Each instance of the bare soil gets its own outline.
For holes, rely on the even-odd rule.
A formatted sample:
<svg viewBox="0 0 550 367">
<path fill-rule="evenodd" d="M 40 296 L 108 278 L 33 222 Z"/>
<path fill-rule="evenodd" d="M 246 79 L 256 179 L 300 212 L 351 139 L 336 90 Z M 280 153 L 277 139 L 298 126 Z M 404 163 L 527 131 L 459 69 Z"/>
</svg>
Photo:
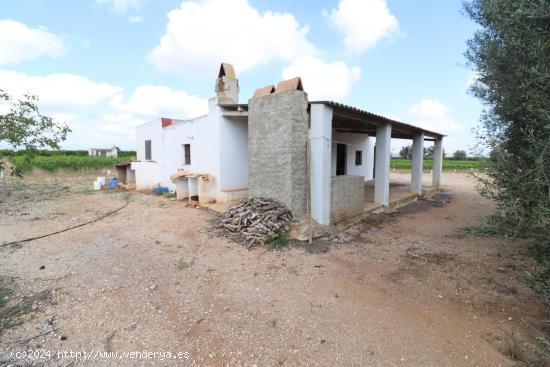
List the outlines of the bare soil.
<svg viewBox="0 0 550 367">
<path fill-rule="evenodd" d="M 524 273 L 535 265 L 526 254 L 527 241 L 466 236 L 457 231 L 494 212 L 494 205 L 476 194 L 473 178 L 466 173 L 445 173 L 445 192 L 386 215 L 377 215 L 351 225 L 339 225 L 339 231 L 315 240 L 314 245 L 293 244 L 278 251 L 260 247 L 249 250 L 223 237 L 215 236 L 211 224 L 216 213 L 206 209 L 186 208 L 183 202 L 147 194 L 115 190 L 91 191 L 92 173 L 33 174 L 13 186 L 9 182 L 0 187 L 0 244 L 49 233 L 89 221 L 130 202 L 127 207 L 95 223 L 35 241 L 0 247 L 0 279 L 14 289 L 6 307 L 26 306 L 16 323 L 0 331 L 0 365 L 69 366 L 193 366 L 548 366 L 550 316 L 541 299 L 526 286 Z M 132 358 L 121 355 L 126 351 L 188 353 L 188 359 Z M 50 350 L 51 358 L 13 358 L 13 351 Z M 56 352 L 109 353 L 82 360 L 64 358 Z"/>
</svg>

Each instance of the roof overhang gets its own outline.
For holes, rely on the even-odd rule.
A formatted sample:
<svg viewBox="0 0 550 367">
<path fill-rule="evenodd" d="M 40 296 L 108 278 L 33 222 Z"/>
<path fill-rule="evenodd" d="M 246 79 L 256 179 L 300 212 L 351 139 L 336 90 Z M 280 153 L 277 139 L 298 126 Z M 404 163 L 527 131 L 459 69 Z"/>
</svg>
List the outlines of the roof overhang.
<svg viewBox="0 0 550 367">
<path fill-rule="evenodd" d="M 334 129 L 340 132 L 357 133 L 372 135 L 376 135 L 376 128 L 380 125 L 390 123 L 392 126 L 392 138 L 407 139 L 411 139 L 419 133 L 424 133 L 426 140 L 438 140 L 446 135 L 431 131 L 409 124 L 398 121 L 360 109 L 354 107 L 331 101 L 313 101 L 309 104 L 323 104 L 332 108 L 333 112 L 333 117 L 332 121 Z"/>
</svg>

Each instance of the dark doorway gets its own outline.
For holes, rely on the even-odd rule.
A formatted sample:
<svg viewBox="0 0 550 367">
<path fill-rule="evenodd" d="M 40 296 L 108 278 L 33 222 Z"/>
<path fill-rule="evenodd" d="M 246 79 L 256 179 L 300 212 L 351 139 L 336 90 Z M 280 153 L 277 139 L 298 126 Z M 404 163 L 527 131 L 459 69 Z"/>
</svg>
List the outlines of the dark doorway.
<svg viewBox="0 0 550 367">
<path fill-rule="evenodd" d="M 336 168 L 336 175 L 345 175 L 346 173 L 346 166 L 347 148 L 345 144 L 339 144 L 338 142 L 337 147 Z"/>
</svg>

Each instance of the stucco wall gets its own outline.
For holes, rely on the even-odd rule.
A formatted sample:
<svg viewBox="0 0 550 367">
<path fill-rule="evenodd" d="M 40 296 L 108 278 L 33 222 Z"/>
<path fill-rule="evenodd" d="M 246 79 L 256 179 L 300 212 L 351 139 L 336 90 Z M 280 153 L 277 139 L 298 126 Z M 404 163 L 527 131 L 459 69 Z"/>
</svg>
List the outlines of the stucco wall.
<svg viewBox="0 0 550 367">
<path fill-rule="evenodd" d="M 369 154 L 372 154 L 373 150 L 369 145 L 368 135 L 364 134 L 338 133 L 340 132 L 333 131 L 332 136 L 333 141 L 332 145 L 331 170 L 333 176 L 336 175 L 336 166 L 337 142 L 341 142 L 347 144 L 346 171 L 346 175 L 357 175 L 364 176 L 365 180 L 373 179 L 368 174 L 367 168 L 369 160 Z M 362 165 L 355 165 L 355 151 L 362 151 Z"/>
<path fill-rule="evenodd" d="M 331 222 L 334 223 L 354 216 L 362 212 L 364 208 L 364 176 L 333 176 L 331 179 Z"/>
<path fill-rule="evenodd" d="M 307 212 L 306 144 L 308 135 L 308 105 L 307 96 L 304 92 L 293 90 L 267 95 L 249 100 L 248 142 L 249 162 L 249 191 L 251 197 L 269 197 L 278 200 L 290 209 L 296 217 Z"/>
<path fill-rule="evenodd" d="M 217 98 L 210 98 L 209 103 L 209 111 L 208 115 L 186 120 L 172 119 L 171 124 L 163 128 L 159 119 L 137 127 L 137 160 L 145 161 L 145 140 L 151 140 L 152 154 L 152 161 L 156 162 L 156 168 L 152 170 L 150 165 L 137 165 L 136 180 L 149 184 L 153 181 L 172 190 L 176 190 L 176 185 L 169 179 L 173 174 L 182 169 L 191 173 L 204 173 L 212 176 L 208 183 L 208 192 L 203 193 L 211 198 L 219 199 L 220 190 L 246 188 L 248 184 L 247 122 L 234 120 L 222 116 L 223 109 L 217 105 Z M 191 164 L 185 165 L 184 144 L 190 144 Z"/>
<path fill-rule="evenodd" d="M 219 154 L 220 166 L 220 173 L 219 182 L 221 191 L 228 190 L 243 189 L 248 187 L 249 170 L 248 159 L 248 124 L 246 120 L 238 119 L 233 119 L 220 116 Z"/>
</svg>

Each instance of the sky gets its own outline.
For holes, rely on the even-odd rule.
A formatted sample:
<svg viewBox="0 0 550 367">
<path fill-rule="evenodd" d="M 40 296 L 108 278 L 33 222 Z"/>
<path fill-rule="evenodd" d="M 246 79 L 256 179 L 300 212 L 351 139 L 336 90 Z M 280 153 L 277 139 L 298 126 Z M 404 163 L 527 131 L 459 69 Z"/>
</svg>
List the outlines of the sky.
<svg viewBox="0 0 550 367">
<path fill-rule="evenodd" d="M 276 83 L 280 80 L 300 76 L 310 100 L 334 100 L 392 118 L 446 134 L 443 147 L 448 154 L 460 149 L 469 151 L 476 143 L 471 131 L 478 123 L 482 105 L 467 91 L 476 74 L 467 67 L 463 54 L 477 26 L 462 13 L 462 0 L 301 0 L 57 0 L 19 0 L 0 2 L 0 88 L 16 97 L 29 93 L 39 96 L 41 112 L 69 125 L 72 132 L 61 146 L 66 149 L 118 146 L 123 149 L 135 149 L 135 126 L 162 117 L 189 119 L 205 113 L 208 98 L 214 96 L 214 84 L 221 61 L 234 64 L 240 84 L 239 102 L 246 103 L 256 88 Z M 391 147 L 394 153 L 409 141 L 394 140 Z"/>
</svg>

